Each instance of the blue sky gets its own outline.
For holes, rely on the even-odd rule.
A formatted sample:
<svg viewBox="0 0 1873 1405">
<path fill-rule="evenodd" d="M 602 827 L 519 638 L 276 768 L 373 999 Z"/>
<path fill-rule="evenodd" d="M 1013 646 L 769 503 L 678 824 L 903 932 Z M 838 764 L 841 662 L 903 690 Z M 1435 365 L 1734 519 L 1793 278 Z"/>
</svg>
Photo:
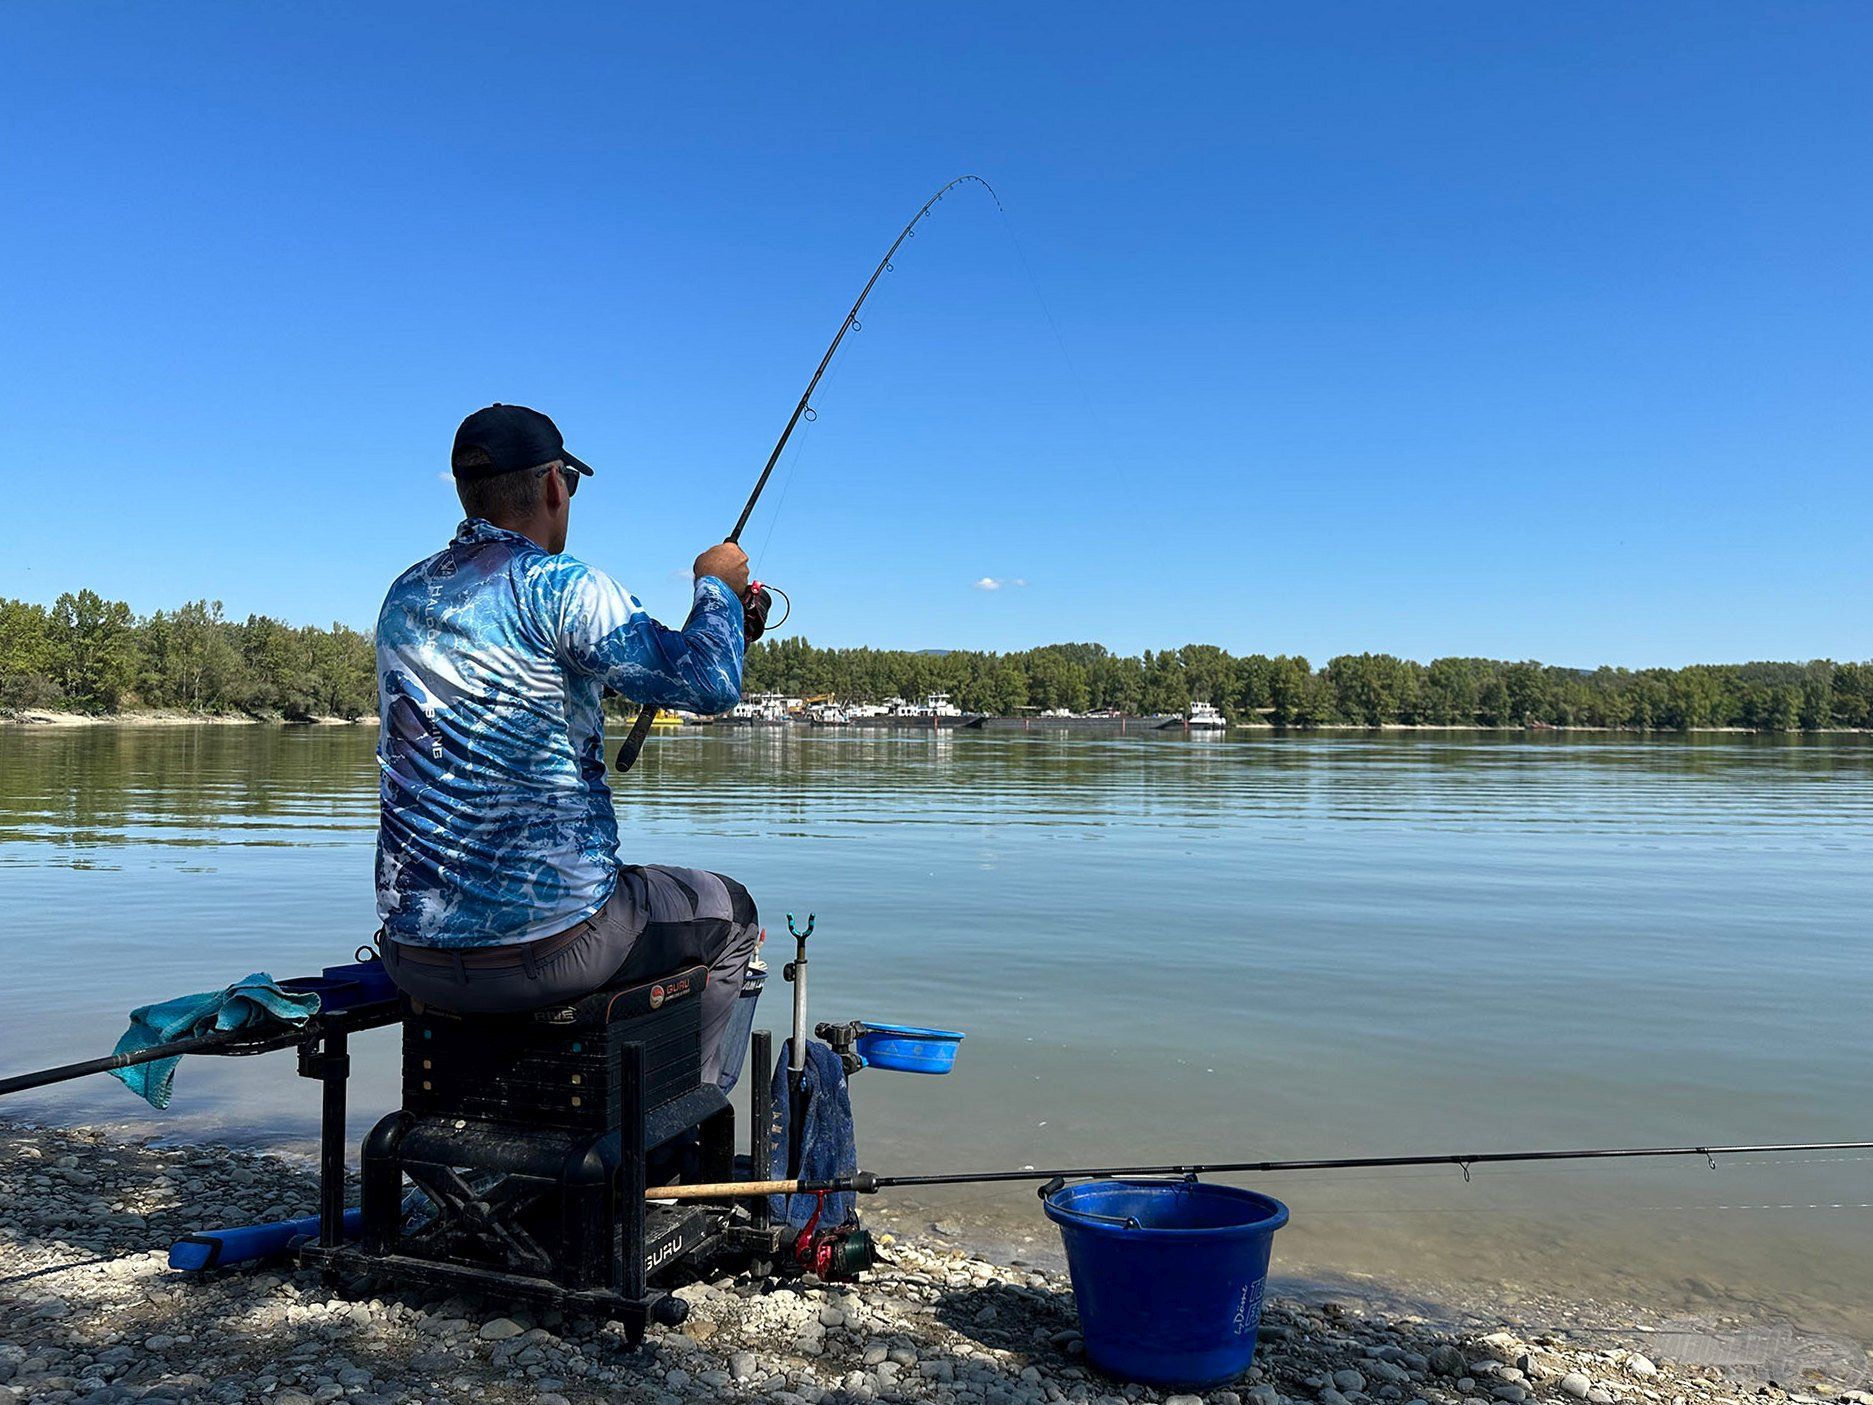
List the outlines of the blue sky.
<svg viewBox="0 0 1873 1405">
<path fill-rule="evenodd" d="M 682 567 L 726 529 L 841 313 L 897 226 L 946 178 L 973 170 L 998 186 L 1033 280 L 990 201 L 967 189 L 946 200 L 881 285 L 746 540 L 815 643 L 1008 648 L 1092 638 L 1126 651 L 1206 640 L 1238 650 L 1468 654 L 1630 664 L 1872 654 L 1873 178 L 1873 12 L 1860 5 L 793 6 L 12 4 L 0 8 L 0 183 L 0 467 L 9 500 L 0 593 L 41 600 L 86 583 L 149 610 L 201 595 L 299 621 L 369 623 L 389 577 L 442 542 L 458 515 L 441 471 L 460 415 L 496 398 L 546 409 L 599 474 L 577 499 L 572 550 L 613 572 L 665 616 L 683 609 Z"/>
</svg>

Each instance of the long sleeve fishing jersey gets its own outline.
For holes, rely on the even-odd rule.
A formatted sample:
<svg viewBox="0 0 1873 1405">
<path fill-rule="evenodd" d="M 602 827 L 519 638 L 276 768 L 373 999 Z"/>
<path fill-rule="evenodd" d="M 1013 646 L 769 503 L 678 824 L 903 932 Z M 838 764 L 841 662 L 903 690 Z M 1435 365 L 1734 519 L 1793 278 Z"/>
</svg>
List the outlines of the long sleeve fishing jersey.
<svg viewBox="0 0 1873 1405">
<path fill-rule="evenodd" d="M 603 907 L 616 882 L 618 830 L 604 765 L 601 702 L 606 686 L 635 701 L 712 713 L 727 709 L 739 699 L 745 650 L 741 601 L 717 578 L 697 579 L 691 612 L 681 632 L 660 625 L 614 580 L 571 556 L 548 553 L 528 537 L 470 518 L 444 550 L 404 572 L 389 588 L 375 633 L 380 705 L 379 763 L 381 816 L 377 854 L 377 908 L 387 936 L 404 943 L 450 948 L 508 945 L 564 931 Z"/>
</svg>

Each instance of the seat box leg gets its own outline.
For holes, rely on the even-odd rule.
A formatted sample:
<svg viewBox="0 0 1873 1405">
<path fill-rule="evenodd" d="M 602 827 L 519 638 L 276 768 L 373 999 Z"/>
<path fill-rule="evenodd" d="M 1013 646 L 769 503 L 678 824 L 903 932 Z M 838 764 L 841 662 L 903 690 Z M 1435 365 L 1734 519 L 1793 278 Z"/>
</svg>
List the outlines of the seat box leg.
<svg viewBox="0 0 1873 1405">
<path fill-rule="evenodd" d="M 402 1164 L 400 1150 L 403 1139 L 416 1120 L 409 1112 L 397 1111 L 382 1118 L 366 1138 L 361 1155 L 361 1193 L 362 1241 L 365 1252 L 376 1256 L 395 1251 L 402 1218 Z"/>
<path fill-rule="evenodd" d="M 560 1250 L 565 1285 L 576 1290 L 615 1290 L 618 1228 L 617 1187 L 620 1169 L 617 1137 L 610 1134 L 596 1136 L 569 1156 L 559 1178 L 560 1222 Z"/>
<path fill-rule="evenodd" d="M 699 1181 L 713 1183 L 726 1182 L 733 1179 L 735 1139 L 735 1114 L 732 1106 L 725 1106 L 718 1112 L 705 1119 L 700 1127 L 699 1170 Z"/>
</svg>

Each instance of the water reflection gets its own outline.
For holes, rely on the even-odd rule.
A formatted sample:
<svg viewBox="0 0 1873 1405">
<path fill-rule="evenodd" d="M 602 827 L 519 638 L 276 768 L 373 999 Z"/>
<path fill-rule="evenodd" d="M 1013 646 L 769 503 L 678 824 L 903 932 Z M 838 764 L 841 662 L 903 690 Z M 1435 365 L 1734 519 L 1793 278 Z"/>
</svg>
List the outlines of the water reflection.
<svg viewBox="0 0 1873 1405">
<path fill-rule="evenodd" d="M 1833 1139 L 1873 1123 L 1868 912 L 1873 887 L 1873 746 L 1866 740 L 1503 737 L 1459 734 L 1098 738 L 1052 734 L 745 728 L 657 736 L 617 790 L 627 857 L 715 867 L 746 880 L 772 923 L 786 910 L 819 912 L 816 1015 L 952 1024 L 971 1033 L 958 1074 L 939 1081 L 866 1073 L 857 1086 L 866 1162 L 884 1171 L 1208 1156 L 1277 1156 L 1634 1141 Z M 9 969 L 0 1047 L 7 1068 L 108 1048 L 131 1005 L 265 968 L 292 974 L 341 958 L 370 932 L 375 773 L 368 728 L 0 729 L 0 930 Z M 1705 1303 L 1767 1302 L 1865 1325 L 1872 1316 L 1873 1160 L 1823 1156 L 1708 1171 L 1700 1164 L 1516 1170 L 1290 1179 L 1273 1188 L 1296 1206 L 1287 1262 L 1405 1277 L 1514 1281 Z M 114 1084 L 92 1083 L 30 1105 L 37 1113 L 263 1139 L 307 1137 L 317 1109 L 285 1063 L 185 1066 L 175 1119 L 149 1117 Z M 898 1212 L 958 1214 L 1032 1235 L 1030 1194 L 900 1200 Z M 359 1130 L 393 1094 L 393 1040 L 360 1044 Z"/>
</svg>

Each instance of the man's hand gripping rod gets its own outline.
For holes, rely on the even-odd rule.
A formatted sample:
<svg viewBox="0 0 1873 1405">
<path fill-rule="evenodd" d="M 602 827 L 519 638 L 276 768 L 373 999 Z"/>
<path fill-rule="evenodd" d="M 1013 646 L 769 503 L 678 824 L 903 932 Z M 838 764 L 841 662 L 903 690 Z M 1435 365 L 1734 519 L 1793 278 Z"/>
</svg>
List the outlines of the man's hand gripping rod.
<svg viewBox="0 0 1873 1405">
<path fill-rule="evenodd" d="M 878 279 L 892 267 L 891 260 L 903 243 L 913 234 L 916 226 L 950 190 L 969 181 L 983 186 L 1000 205 L 992 187 L 978 176 L 964 175 L 947 183 L 919 208 L 878 262 L 819 363 L 773 449 L 726 542 L 736 545 L 794 430 L 803 418 L 812 419 L 811 398 L 847 333 L 860 327 L 858 315 Z M 644 703 L 627 737 L 620 746 L 613 765 L 622 774 L 636 763 L 657 712 L 656 704 Z M 772 601 L 768 591 L 759 582 L 751 582 L 743 596 L 745 637 L 750 644 L 761 636 Z"/>
</svg>

